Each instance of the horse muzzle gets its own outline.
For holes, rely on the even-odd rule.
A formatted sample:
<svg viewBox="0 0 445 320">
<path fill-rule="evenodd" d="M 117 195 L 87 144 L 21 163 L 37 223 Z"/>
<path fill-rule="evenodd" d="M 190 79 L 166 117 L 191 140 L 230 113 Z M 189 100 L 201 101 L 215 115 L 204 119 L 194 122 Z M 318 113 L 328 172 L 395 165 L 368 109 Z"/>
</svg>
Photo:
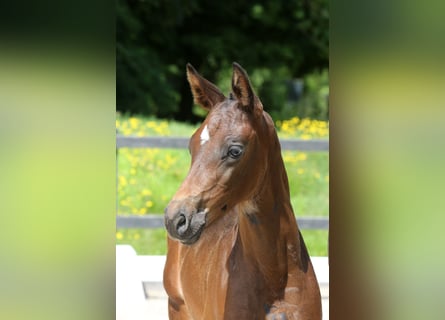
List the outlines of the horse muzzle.
<svg viewBox="0 0 445 320">
<path fill-rule="evenodd" d="M 194 244 L 199 238 L 205 226 L 208 209 L 200 210 L 195 209 L 189 210 L 184 206 L 177 207 L 177 205 L 171 203 L 165 210 L 165 226 L 170 237 L 179 241 L 184 244 L 189 245 Z"/>
</svg>

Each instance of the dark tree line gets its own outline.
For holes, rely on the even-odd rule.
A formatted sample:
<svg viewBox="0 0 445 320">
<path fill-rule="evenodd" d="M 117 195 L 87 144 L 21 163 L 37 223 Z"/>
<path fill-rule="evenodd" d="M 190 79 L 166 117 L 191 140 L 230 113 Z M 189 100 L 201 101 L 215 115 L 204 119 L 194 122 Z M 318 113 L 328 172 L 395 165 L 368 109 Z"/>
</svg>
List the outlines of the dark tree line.
<svg viewBox="0 0 445 320">
<path fill-rule="evenodd" d="M 285 82 L 328 67 L 328 35 L 329 15 L 328 0 L 280 1 L 256 1 L 164 0 L 117 0 L 117 109 L 122 112 L 139 113 L 190 121 L 198 120 L 192 112 L 193 103 L 185 74 L 185 66 L 187 62 L 192 63 L 200 73 L 215 83 L 227 81 L 233 60 L 239 62 L 250 74 L 253 82 L 265 105 L 270 109 L 280 109 L 288 97 Z"/>
</svg>

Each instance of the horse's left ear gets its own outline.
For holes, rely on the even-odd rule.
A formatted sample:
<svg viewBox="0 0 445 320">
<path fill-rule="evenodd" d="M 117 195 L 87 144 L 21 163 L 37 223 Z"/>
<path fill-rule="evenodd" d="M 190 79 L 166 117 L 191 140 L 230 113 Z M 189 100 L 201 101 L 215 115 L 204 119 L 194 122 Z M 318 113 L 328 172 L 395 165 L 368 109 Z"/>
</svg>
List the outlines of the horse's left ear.
<svg viewBox="0 0 445 320">
<path fill-rule="evenodd" d="M 255 116 L 261 116 L 263 111 L 263 107 L 261 102 L 255 94 L 253 90 L 248 76 L 246 72 L 238 63 L 234 62 L 233 65 L 232 90 L 235 96 L 239 101 L 245 109 L 246 111 L 251 112 L 255 114 Z"/>
</svg>

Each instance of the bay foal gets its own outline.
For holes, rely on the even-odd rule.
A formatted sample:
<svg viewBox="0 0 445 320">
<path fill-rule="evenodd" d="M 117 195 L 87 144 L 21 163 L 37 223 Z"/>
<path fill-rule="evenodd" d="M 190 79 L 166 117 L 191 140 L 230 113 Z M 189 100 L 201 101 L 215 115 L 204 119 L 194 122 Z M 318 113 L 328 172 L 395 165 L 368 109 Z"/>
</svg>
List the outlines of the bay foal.
<svg viewBox="0 0 445 320">
<path fill-rule="evenodd" d="M 319 288 L 305 244 L 298 228 L 290 202 L 288 181 L 281 155 L 280 144 L 271 118 L 263 109 L 262 103 L 254 93 L 246 72 L 238 64 L 233 63 L 232 92 L 228 98 L 213 84 L 199 75 L 191 65 L 187 64 L 187 75 L 195 102 L 209 111 L 205 120 L 191 138 L 189 146 L 192 162 L 188 175 L 165 210 L 165 224 L 169 235 L 167 260 L 164 271 L 164 285 L 169 297 L 169 319 L 217 320 L 246 319 L 321 319 L 321 301 Z"/>
</svg>

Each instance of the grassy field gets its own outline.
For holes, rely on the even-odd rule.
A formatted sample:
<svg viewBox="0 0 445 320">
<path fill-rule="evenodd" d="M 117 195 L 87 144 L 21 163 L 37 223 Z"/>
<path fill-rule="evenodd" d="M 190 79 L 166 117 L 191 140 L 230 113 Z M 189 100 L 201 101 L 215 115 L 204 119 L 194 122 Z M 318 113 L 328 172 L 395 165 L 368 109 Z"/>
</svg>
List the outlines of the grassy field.
<svg viewBox="0 0 445 320">
<path fill-rule="evenodd" d="M 118 175 L 117 179 L 118 189 L 118 214 L 131 214 L 138 215 L 162 213 L 164 209 L 186 175 L 190 164 L 190 156 L 187 150 L 169 149 L 131 149 L 123 148 L 118 150 Z M 303 152 L 283 151 L 283 157 L 289 178 L 292 205 L 297 218 L 303 216 L 328 216 L 328 185 L 329 177 L 327 152 Z M 195 131 L 197 127 L 171 121 L 161 121 L 156 119 L 139 117 L 128 117 L 117 114 L 116 126 L 119 133 L 124 135 L 143 136 L 189 136 Z M 117 229 L 116 234 L 116 241 L 120 244 L 131 244 L 139 254 L 166 254 L 166 231 L 162 229 Z M 327 122 L 304 119 L 293 118 L 286 121 L 277 122 L 276 124 L 280 137 L 288 137 L 306 139 L 328 137 L 329 130 Z M 302 230 L 303 236 L 309 249 L 310 254 L 316 256 L 327 256 L 327 231 L 321 230 Z"/>
</svg>

